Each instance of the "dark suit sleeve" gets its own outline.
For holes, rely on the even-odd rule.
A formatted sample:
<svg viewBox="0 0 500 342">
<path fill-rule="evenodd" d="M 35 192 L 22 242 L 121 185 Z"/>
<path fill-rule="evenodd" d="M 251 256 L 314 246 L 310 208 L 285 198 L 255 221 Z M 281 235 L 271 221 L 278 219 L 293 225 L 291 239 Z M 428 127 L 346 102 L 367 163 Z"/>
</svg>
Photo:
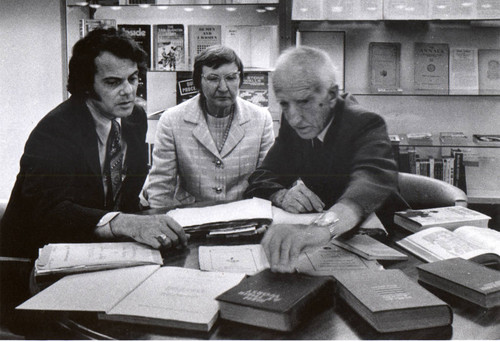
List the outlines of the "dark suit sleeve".
<svg viewBox="0 0 500 342">
<path fill-rule="evenodd" d="M 268 199 L 272 194 L 281 189 L 290 187 L 297 178 L 296 166 L 297 158 L 293 150 L 293 134 L 295 134 L 287 122 L 283 119 L 280 129 L 278 137 L 267 154 L 261 166 L 256 169 L 249 178 L 249 185 L 244 195 L 245 198 L 258 197 Z"/>
<path fill-rule="evenodd" d="M 26 215 L 30 215 L 30 219 L 27 225 L 28 232 L 37 243 L 58 242 L 85 242 L 93 240 L 93 232 L 98 221 L 106 212 L 98 202 L 100 197 L 98 190 L 94 185 L 100 184 L 90 169 L 84 167 L 86 161 L 82 160 L 81 146 L 78 145 L 80 137 L 74 136 L 74 131 L 65 128 L 64 124 L 55 120 L 47 120 L 38 126 L 34 131 L 27 142 L 21 162 L 21 172 L 18 180 L 19 192 L 15 195 L 19 196 L 18 205 L 25 205 Z"/>
<path fill-rule="evenodd" d="M 393 157 L 391 144 L 388 137 L 385 122 L 381 117 L 372 113 L 365 113 L 360 115 L 359 120 L 360 124 L 354 133 L 353 147 L 354 155 L 350 169 L 350 179 L 346 189 L 339 199 L 339 201 L 348 200 L 358 204 L 362 209 L 365 216 L 380 208 L 390 195 L 397 192 L 397 167 Z"/>
</svg>

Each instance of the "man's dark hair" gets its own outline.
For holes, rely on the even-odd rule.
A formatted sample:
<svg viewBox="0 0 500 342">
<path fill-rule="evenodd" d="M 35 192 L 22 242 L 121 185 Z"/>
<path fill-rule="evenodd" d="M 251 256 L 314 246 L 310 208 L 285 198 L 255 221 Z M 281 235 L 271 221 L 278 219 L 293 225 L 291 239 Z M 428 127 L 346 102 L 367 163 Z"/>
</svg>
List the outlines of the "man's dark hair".
<svg viewBox="0 0 500 342">
<path fill-rule="evenodd" d="M 241 60 L 237 55 L 234 50 L 224 46 L 220 45 L 215 45 L 209 47 L 203 51 L 195 57 L 194 66 L 192 75 L 194 84 L 197 89 L 201 91 L 201 80 L 202 70 L 203 66 L 205 66 L 216 69 L 222 65 L 225 64 L 235 63 L 237 66 L 240 73 L 240 87 L 243 81 L 243 64 Z"/>
<path fill-rule="evenodd" d="M 97 28 L 89 33 L 75 44 L 72 51 L 72 56 L 69 63 L 69 73 L 67 89 L 73 96 L 82 96 L 93 92 L 93 84 L 96 71 L 95 58 L 106 51 L 122 59 L 129 59 L 136 63 L 141 74 L 146 72 L 147 68 L 147 53 L 123 30 L 118 30 L 114 28 Z"/>
</svg>

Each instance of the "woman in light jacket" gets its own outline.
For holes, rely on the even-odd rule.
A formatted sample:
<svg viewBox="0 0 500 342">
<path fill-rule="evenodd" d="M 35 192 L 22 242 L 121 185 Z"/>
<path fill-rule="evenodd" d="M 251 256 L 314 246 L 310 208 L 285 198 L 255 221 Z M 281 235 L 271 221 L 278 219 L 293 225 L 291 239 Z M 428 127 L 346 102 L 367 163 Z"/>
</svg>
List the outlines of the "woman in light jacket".
<svg viewBox="0 0 500 342">
<path fill-rule="evenodd" d="M 151 208 L 156 208 L 196 202 L 229 201 L 241 199 L 246 188 L 249 175 L 260 165 L 274 141 L 274 136 L 271 116 L 268 110 L 242 99 L 238 95 L 243 79 L 243 66 L 241 60 L 232 49 L 219 45 L 209 47 L 194 58 L 193 82 L 200 94 L 166 111 L 161 117 L 158 123 L 153 152 L 153 164 L 143 193 Z"/>
</svg>

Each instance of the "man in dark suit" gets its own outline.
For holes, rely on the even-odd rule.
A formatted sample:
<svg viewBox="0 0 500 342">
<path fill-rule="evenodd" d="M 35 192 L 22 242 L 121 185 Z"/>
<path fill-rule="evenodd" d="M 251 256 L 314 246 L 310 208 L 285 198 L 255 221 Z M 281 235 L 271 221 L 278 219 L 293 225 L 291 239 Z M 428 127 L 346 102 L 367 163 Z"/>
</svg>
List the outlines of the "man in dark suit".
<svg viewBox="0 0 500 342">
<path fill-rule="evenodd" d="M 134 240 L 153 247 L 187 245 L 186 236 L 178 223 L 164 215 L 139 215 L 131 214 L 140 210 L 139 195 L 147 174 L 147 146 L 145 142 L 147 119 L 144 110 L 135 104 L 139 75 L 146 67 L 146 54 L 126 33 L 111 29 L 96 29 L 75 44 L 69 66 L 68 91 L 73 95 L 45 116 L 33 130 L 27 142 L 20 164 L 20 170 L 1 224 L 0 253 L 5 256 L 37 257 L 39 248 L 48 243 L 73 242 L 90 242 L 116 240 Z"/>
<path fill-rule="evenodd" d="M 286 272 L 293 270 L 293 261 L 306 246 L 326 244 L 334 236 L 351 231 L 371 213 L 377 211 L 383 221 L 390 217 L 390 210 L 406 208 L 406 204 L 397 191 L 397 170 L 384 120 L 378 115 L 363 109 L 351 95 L 340 94 L 335 75 L 335 65 L 324 51 L 308 47 L 287 49 L 279 58 L 272 78 L 274 91 L 284 114 L 278 137 L 262 164 L 250 177 L 245 197 L 255 196 L 270 199 L 274 205 L 294 213 L 317 211 L 324 213 L 311 225 L 306 227 L 278 226 L 271 228 L 264 237 L 262 243 L 274 270 Z"/>
</svg>

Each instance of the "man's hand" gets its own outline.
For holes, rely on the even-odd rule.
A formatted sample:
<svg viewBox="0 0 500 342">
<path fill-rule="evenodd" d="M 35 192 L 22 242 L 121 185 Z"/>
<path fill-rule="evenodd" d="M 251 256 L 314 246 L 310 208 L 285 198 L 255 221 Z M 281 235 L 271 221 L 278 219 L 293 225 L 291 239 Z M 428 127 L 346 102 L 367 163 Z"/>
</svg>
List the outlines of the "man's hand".
<svg viewBox="0 0 500 342">
<path fill-rule="evenodd" d="M 316 211 L 320 212 L 324 209 L 324 204 L 318 196 L 313 192 L 302 182 L 298 182 L 297 184 L 288 190 L 284 189 L 277 192 L 271 199 L 273 203 L 285 210 L 292 213 L 300 213 Z"/>
<path fill-rule="evenodd" d="M 126 237 L 131 238 L 136 241 L 150 246 L 154 248 L 159 248 L 162 246 L 169 248 L 178 247 L 187 247 L 187 236 L 182 227 L 172 218 L 167 215 L 135 215 L 122 213 L 110 222 L 112 234 L 118 237 Z"/>
<path fill-rule="evenodd" d="M 271 270 L 276 272 L 289 273 L 295 271 L 294 266 L 301 251 L 308 247 L 326 245 L 330 239 L 330 233 L 328 228 L 323 227 L 299 225 L 272 225 L 263 238 L 261 243 L 271 266 Z"/>
</svg>

